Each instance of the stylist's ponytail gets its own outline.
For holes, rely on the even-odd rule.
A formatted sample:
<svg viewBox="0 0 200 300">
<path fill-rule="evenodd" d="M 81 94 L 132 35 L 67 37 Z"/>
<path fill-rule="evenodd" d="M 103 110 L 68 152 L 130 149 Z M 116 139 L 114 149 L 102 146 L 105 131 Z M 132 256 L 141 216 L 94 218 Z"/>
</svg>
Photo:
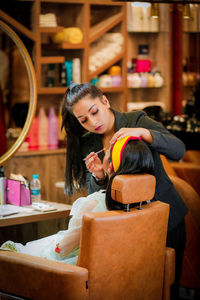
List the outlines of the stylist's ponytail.
<svg viewBox="0 0 200 300">
<path fill-rule="evenodd" d="M 82 189 L 84 184 L 83 163 L 80 150 L 80 143 L 81 137 L 84 132 L 83 128 L 68 108 L 63 104 L 62 113 L 62 128 L 64 127 L 67 135 L 66 140 L 66 156 L 65 179 L 65 193 L 72 196 L 75 190 Z"/>
</svg>

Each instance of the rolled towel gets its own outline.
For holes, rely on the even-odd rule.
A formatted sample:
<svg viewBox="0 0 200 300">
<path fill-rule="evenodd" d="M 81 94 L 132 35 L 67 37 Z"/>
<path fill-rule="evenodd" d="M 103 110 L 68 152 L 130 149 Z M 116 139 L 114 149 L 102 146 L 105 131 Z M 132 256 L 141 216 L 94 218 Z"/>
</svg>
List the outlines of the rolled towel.
<svg viewBox="0 0 200 300">
<path fill-rule="evenodd" d="M 57 33 L 52 36 L 52 39 L 54 43 L 59 43 L 66 42 L 74 44 L 78 44 L 82 42 L 83 40 L 83 33 L 81 29 L 77 27 L 70 27 L 63 29 L 63 31 Z"/>
<path fill-rule="evenodd" d="M 81 43 L 83 40 L 83 34 L 80 28 L 76 27 L 68 27 L 70 28 L 66 28 L 63 30 L 64 34 L 64 38 L 67 42 L 75 44 Z"/>
</svg>

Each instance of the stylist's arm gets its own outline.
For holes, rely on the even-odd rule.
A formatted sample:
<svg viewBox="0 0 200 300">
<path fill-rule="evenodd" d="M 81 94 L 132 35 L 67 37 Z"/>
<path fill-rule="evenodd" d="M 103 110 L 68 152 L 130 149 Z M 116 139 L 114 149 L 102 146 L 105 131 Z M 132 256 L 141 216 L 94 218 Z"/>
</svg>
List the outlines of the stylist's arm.
<svg viewBox="0 0 200 300">
<path fill-rule="evenodd" d="M 150 144 L 154 143 L 153 142 L 153 138 L 149 130 L 145 128 L 121 128 L 115 133 L 110 141 L 111 145 L 112 144 L 117 140 L 119 140 L 127 136 L 133 136 L 140 137 L 145 141 Z"/>
</svg>

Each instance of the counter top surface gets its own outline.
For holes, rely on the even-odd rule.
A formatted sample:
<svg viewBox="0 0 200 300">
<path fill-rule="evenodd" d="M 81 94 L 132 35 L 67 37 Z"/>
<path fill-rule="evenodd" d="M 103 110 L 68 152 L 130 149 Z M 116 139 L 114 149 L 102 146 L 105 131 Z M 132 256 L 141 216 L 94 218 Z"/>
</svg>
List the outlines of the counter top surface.
<svg viewBox="0 0 200 300">
<path fill-rule="evenodd" d="M 69 217 L 68 216 L 71 209 L 71 205 L 61 203 L 53 202 L 46 201 L 42 200 L 41 203 L 48 204 L 52 210 L 42 211 L 35 210 L 33 206 L 29 205 L 31 206 L 22 207 L 21 211 L 12 214 L 7 216 L 0 216 L 0 227 L 4 227 L 9 226 L 20 224 L 35 222 L 52 219 Z M 15 207 L 19 209 L 21 208 L 19 207 Z"/>
</svg>

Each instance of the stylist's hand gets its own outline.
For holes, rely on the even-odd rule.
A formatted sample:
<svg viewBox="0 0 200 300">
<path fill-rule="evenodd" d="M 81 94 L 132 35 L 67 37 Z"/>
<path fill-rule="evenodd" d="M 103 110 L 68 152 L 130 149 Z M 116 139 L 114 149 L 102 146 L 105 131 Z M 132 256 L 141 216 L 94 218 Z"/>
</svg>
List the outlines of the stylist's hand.
<svg viewBox="0 0 200 300">
<path fill-rule="evenodd" d="M 96 177 L 100 179 L 105 177 L 105 176 L 102 163 L 97 154 L 93 152 L 92 152 L 86 157 L 85 162 L 86 166 L 89 172 L 94 173 Z"/>
<path fill-rule="evenodd" d="M 110 141 L 111 145 L 112 144 L 117 140 L 119 140 L 127 136 L 132 136 L 141 137 L 142 139 L 150 144 L 152 144 L 153 140 L 153 138 L 149 130 L 145 128 L 122 128 L 115 133 Z"/>
</svg>

